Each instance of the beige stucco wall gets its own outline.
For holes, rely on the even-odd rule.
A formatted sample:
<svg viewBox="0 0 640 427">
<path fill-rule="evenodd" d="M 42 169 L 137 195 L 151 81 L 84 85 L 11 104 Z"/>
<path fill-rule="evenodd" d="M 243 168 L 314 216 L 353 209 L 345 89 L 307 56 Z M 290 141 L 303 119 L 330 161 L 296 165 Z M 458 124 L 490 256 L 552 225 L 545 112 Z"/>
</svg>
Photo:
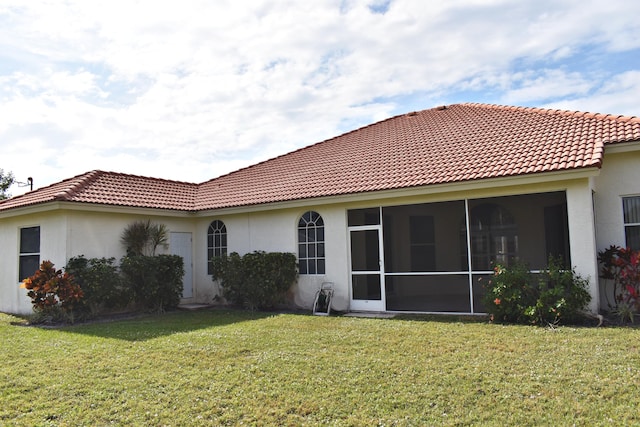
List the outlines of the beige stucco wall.
<svg viewBox="0 0 640 427">
<path fill-rule="evenodd" d="M 63 209 L 26 215 L 0 218 L 0 236 L 6 256 L 0 258 L 0 311 L 28 313 L 31 309 L 23 290 L 19 290 L 17 282 L 18 228 L 24 226 L 41 225 L 41 259 L 50 259 L 58 266 L 63 266 L 69 257 L 83 254 L 87 257 L 114 257 L 118 260 L 125 253 L 119 239 L 123 229 L 133 221 L 147 218 L 166 225 L 170 231 L 192 233 L 194 293 L 189 302 L 211 303 L 221 291 L 207 272 L 207 228 L 214 219 L 225 221 L 228 237 L 228 251 L 243 254 L 257 250 L 297 253 L 297 223 L 304 211 L 313 210 L 321 214 L 325 222 L 326 275 L 302 275 L 292 292 L 292 299 L 296 306 L 307 309 L 311 308 L 315 293 L 321 283 L 327 281 L 335 283 L 334 309 L 349 310 L 349 253 L 346 214 L 349 209 L 424 203 L 560 191 L 566 191 L 572 263 L 581 275 L 590 279 L 594 311 L 598 305 L 596 250 L 621 241 L 623 235 L 620 195 L 639 194 L 640 172 L 628 163 L 638 163 L 638 153 L 629 161 L 629 152 L 622 155 L 607 155 L 603 171 L 592 170 L 579 175 L 552 175 L 516 178 L 349 196 L 315 201 L 292 202 L 279 205 L 241 208 L 195 214 L 137 209 L 69 206 Z M 594 223 L 592 189 L 595 193 L 597 239 L 593 238 Z M 612 188 L 621 189 L 615 193 Z"/>
<path fill-rule="evenodd" d="M 0 311 L 19 314 L 32 314 L 30 299 L 26 295 L 27 291 L 19 287 L 18 271 L 20 242 L 20 228 L 39 226 L 41 239 L 40 252 L 40 261 L 49 260 L 53 262 L 56 267 L 62 267 L 66 262 L 65 253 L 67 226 L 67 222 L 65 216 L 59 212 L 47 212 L 39 214 L 32 214 L 3 220 L 0 224 L 0 242 L 2 242 L 2 255 L 0 259 Z"/>
<path fill-rule="evenodd" d="M 622 196 L 640 196 L 640 145 L 636 144 L 627 147 L 623 146 L 606 151 L 601 172 L 594 180 L 594 196 L 596 231 L 596 251 L 601 251 L 612 245 L 626 246 L 624 230 L 622 203 Z M 613 303 L 613 296 L 605 280 L 601 280 L 601 307 L 606 310 L 608 302 Z"/>
<path fill-rule="evenodd" d="M 594 201 L 596 213 L 597 234 L 596 238 L 598 250 L 602 250 L 611 245 L 625 246 L 624 228 L 622 206 L 622 197 L 640 195 L 640 146 L 638 150 L 606 153 L 601 172 L 594 180 Z"/>
<path fill-rule="evenodd" d="M 166 213 L 154 211 L 144 212 L 99 212 L 87 210 L 83 211 L 67 211 L 67 217 L 69 222 L 67 259 L 74 256 L 83 255 L 87 258 L 114 257 L 117 265 L 126 252 L 120 240 L 123 230 L 130 224 L 137 221 L 150 219 L 152 222 L 165 225 L 169 232 L 184 232 L 194 234 L 195 226 L 193 219 L 184 214 Z M 157 248 L 157 253 L 170 253 L 169 245 Z M 191 302 L 196 300 L 195 286 L 192 282 L 194 290 L 193 298 L 185 299 L 184 302 Z M 192 253 L 196 252 L 192 242 Z"/>
<path fill-rule="evenodd" d="M 82 255 L 88 258 L 99 257 L 115 257 L 117 261 L 125 254 L 125 250 L 120 241 L 123 230 L 130 224 L 137 221 L 150 219 L 153 223 L 165 224 L 170 232 L 194 232 L 193 221 L 187 218 L 164 216 L 160 213 L 129 213 L 86 211 L 67 211 L 67 217 L 70 224 L 68 235 L 68 250 L 67 257 Z M 159 247 L 157 253 L 169 253 L 169 248 Z"/>
<path fill-rule="evenodd" d="M 3 245 L 3 255 L 0 259 L 0 311 L 19 314 L 31 314 L 31 305 L 24 289 L 20 289 L 17 282 L 19 245 L 19 228 L 40 225 L 41 239 L 40 261 L 51 260 L 58 269 L 65 266 L 70 257 L 82 255 L 88 258 L 115 257 L 118 264 L 125 251 L 120 241 L 120 237 L 125 227 L 134 221 L 150 219 L 155 222 L 165 224 L 170 231 L 193 232 L 195 228 L 193 219 L 170 216 L 164 216 L 160 213 L 150 214 L 112 211 L 108 212 L 100 212 L 88 209 L 78 210 L 65 210 L 67 209 L 32 213 L 28 215 L 0 219 L 0 240 Z M 170 248 L 159 248 L 158 253 L 168 253 Z"/>
<path fill-rule="evenodd" d="M 349 267 L 350 257 L 348 243 L 347 210 L 360 208 L 401 205 L 493 197 L 562 191 L 567 193 L 571 258 L 577 272 L 590 281 L 590 291 L 594 297 L 590 309 L 596 311 L 599 303 L 593 217 L 591 198 L 592 179 L 588 176 L 561 181 L 535 182 L 530 178 L 521 180 L 519 185 L 502 184 L 493 186 L 473 186 L 457 191 L 455 186 L 449 187 L 443 191 L 431 188 L 420 191 L 382 193 L 360 196 L 357 201 L 331 200 L 315 205 L 307 203 L 303 206 L 269 210 L 267 206 L 249 213 L 225 213 L 205 215 L 198 219 L 194 240 L 194 256 L 198 266 L 195 272 L 198 298 L 205 303 L 221 292 L 206 272 L 206 235 L 209 224 L 216 219 L 222 220 L 227 227 L 228 239 L 228 251 L 243 254 L 257 250 L 290 252 L 297 254 L 297 224 L 301 215 L 311 209 L 323 216 L 325 226 L 326 275 L 302 275 L 294 289 L 294 302 L 299 307 L 308 309 L 312 306 L 314 294 L 323 281 L 334 282 L 336 289 L 335 310 L 349 310 Z M 527 211 L 535 207 L 522 206 L 518 215 L 527 215 Z M 541 230 L 523 230 L 523 233 L 541 234 Z"/>
<path fill-rule="evenodd" d="M 335 310 L 348 310 L 348 277 L 346 237 L 346 224 L 345 209 L 341 207 L 320 205 L 278 210 L 269 210 L 247 213 L 208 216 L 198 220 L 197 233 L 194 239 L 197 269 L 194 273 L 196 277 L 198 300 L 202 302 L 211 302 L 215 296 L 221 294 L 219 287 L 212 281 L 212 277 L 207 274 L 206 245 L 206 237 L 209 224 L 214 220 L 222 220 L 227 228 L 228 242 L 228 253 L 236 252 L 242 255 L 253 251 L 280 252 L 289 252 L 297 255 L 297 225 L 300 218 L 307 210 L 314 210 L 323 217 L 325 225 L 326 262 L 326 275 L 302 275 L 292 289 L 292 302 L 299 308 L 310 309 L 316 292 L 322 282 L 334 282 L 336 287 L 334 306 Z"/>
<path fill-rule="evenodd" d="M 595 227 L 592 196 L 592 179 L 582 181 L 572 182 L 567 188 L 567 211 L 569 227 L 569 239 L 571 260 L 576 272 L 584 278 L 589 280 L 589 289 L 592 299 L 589 307 L 592 312 L 598 312 L 600 305 L 600 298 L 595 236 Z"/>
</svg>

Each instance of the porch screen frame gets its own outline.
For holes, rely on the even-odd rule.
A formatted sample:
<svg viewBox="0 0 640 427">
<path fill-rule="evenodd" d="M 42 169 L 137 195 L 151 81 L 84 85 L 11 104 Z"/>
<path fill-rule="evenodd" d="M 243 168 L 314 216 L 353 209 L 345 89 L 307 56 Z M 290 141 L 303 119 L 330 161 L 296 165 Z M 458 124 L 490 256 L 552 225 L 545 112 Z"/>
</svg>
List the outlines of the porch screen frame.
<svg viewBox="0 0 640 427">
<path fill-rule="evenodd" d="M 470 279 L 472 272 L 468 269 L 450 270 L 438 270 L 437 268 L 432 271 L 395 271 L 387 268 L 387 259 L 384 258 L 387 248 L 383 246 L 382 251 L 382 264 L 385 281 L 385 292 L 388 290 L 386 285 L 387 279 L 399 278 L 422 277 L 466 277 L 468 282 L 469 302 L 469 311 L 423 311 L 401 310 L 386 310 L 390 312 L 405 313 L 410 313 L 467 314 L 474 314 L 473 295 L 472 281 Z M 466 199 L 460 199 L 440 202 L 419 203 L 415 204 L 383 206 L 381 210 L 382 230 L 383 235 L 388 236 L 385 232 L 385 209 L 416 205 L 426 205 L 449 204 L 454 203 L 462 205 L 457 212 L 464 211 L 463 215 L 467 232 L 465 243 L 467 247 L 466 261 L 468 266 L 470 261 L 469 240 L 469 218 L 468 205 Z M 439 255 L 436 249 L 436 258 Z M 385 310 L 387 302 L 385 297 Z M 389 280 L 390 284 L 394 280 Z M 385 239 L 383 244 L 387 243 Z"/>
<path fill-rule="evenodd" d="M 473 283 L 481 277 L 488 277 L 493 275 L 493 270 L 473 270 L 473 258 L 471 212 L 472 204 L 496 201 L 522 196 L 541 197 L 549 197 L 548 201 L 543 198 L 543 202 L 553 203 L 556 196 L 560 200 L 561 193 L 562 203 L 566 204 L 567 200 L 566 190 L 558 190 L 554 191 L 488 197 L 482 198 L 467 198 L 447 201 L 451 202 L 464 202 L 464 225 L 466 250 L 466 267 L 458 271 L 422 271 L 418 272 L 408 271 L 388 271 L 385 255 L 386 250 L 385 246 L 386 242 L 384 237 L 386 233 L 384 219 L 384 209 L 402 205 L 380 206 L 382 232 L 381 271 L 383 277 L 388 278 L 404 276 L 465 276 L 468 283 L 469 305 L 469 312 L 437 311 L 439 312 L 419 311 L 419 313 L 475 314 L 485 314 L 485 311 L 478 311 L 478 306 L 482 292 L 479 283 Z M 515 224 L 519 227 L 534 224 L 545 228 L 544 215 L 540 218 L 536 217 L 528 219 L 526 217 L 517 219 Z M 524 256 L 532 256 L 525 248 L 521 247 L 516 255 L 516 259 L 520 259 Z M 385 305 L 383 309 L 391 312 L 410 313 L 413 311 L 397 310 L 387 310 L 387 302 L 385 297 Z M 534 259 L 541 258 L 542 254 L 538 254 L 539 248 L 534 246 L 533 251 L 539 255 L 534 255 Z M 570 258 L 570 243 L 567 241 L 567 254 Z M 533 268 L 532 273 L 539 273 L 541 269 Z M 382 291 L 387 291 L 385 286 Z M 505 208 L 509 209 L 508 203 Z M 541 225 L 537 221 L 542 221 Z"/>
</svg>

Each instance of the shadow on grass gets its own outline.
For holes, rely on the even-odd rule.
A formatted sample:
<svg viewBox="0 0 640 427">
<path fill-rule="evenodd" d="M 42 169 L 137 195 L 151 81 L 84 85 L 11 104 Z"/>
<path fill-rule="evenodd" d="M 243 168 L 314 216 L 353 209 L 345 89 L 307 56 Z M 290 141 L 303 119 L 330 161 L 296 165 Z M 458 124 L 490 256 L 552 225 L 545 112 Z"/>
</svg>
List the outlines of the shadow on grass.
<svg viewBox="0 0 640 427">
<path fill-rule="evenodd" d="M 161 314 L 146 314 L 127 319 L 108 321 L 103 321 L 65 326 L 57 330 L 65 332 L 119 340 L 134 341 L 144 341 L 160 337 L 214 327 L 222 327 L 228 325 L 267 318 L 279 314 L 275 312 L 256 312 L 228 309 L 209 309 L 196 311 L 174 311 Z"/>
</svg>

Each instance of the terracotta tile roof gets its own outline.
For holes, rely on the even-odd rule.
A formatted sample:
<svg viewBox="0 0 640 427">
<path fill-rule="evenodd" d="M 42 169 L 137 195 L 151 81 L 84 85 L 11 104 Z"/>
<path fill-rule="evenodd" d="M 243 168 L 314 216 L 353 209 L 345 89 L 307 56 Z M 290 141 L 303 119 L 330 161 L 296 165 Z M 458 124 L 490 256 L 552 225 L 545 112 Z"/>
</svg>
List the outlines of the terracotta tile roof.
<svg viewBox="0 0 640 427">
<path fill-rule="evenodd" d="M 640 140 L 640 119 L 627 117 L 543 109 L 476 104 L 457 104 L 397 116 L 215 179 L 202 184 L 198 193 L 196 209 L 207 209 L 384 190 L 571 169 L 601 166 L 604 144 Z"/>
<path fill-rule="evenodd" d="M 197 184 L 165 180 L 111 172 L 97 171 L 91 171 L 46 187 L 0 202 L 0 211 L 22 206 L 26 206 L 55 201 L 89 203 L 122 206 L 182 210 L 191 210 L 194 204 Z"/>
<path fill-rule="evenodd" d="M 0 203 L 0 211 L 17 207 L 59 200 L 78 202 L 191 211 L 261 204 L 284 201 L 449 183 L 601 166 L 604 145 L 640 140 L 640 118 L 531 108 L 476 104 L 457 104 L 397 116 L 200 184 L 192 184 L 109 172 L 93 171 Z"/>
</svg>

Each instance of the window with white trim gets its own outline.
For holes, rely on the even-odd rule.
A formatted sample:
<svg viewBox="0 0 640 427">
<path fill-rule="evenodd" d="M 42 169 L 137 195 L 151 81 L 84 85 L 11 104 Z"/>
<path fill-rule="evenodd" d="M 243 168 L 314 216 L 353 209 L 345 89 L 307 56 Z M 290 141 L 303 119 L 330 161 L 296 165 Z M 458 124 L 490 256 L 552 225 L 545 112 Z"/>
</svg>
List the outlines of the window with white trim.
<svg viewBox="0 0 640 427">
<path fill-rule="evenodd" d="M 322 218 L 317 212 L 309 211 L 302 215 L 298 224 L 298 250 L 299 274 L 325 274 L 325 252 L 324 223 Z"/>
<path fill-rule="evenodd" d="M 215 220 L 208 226 L 207 243 L 208 274 L 213 274 L 211 261 L 215 257 L 221 256 L 227 254 L 227 230 L 225 224 L 219 220 Z"/>
<path fill-rule="evenodd" d="M 18 279 L 20 282 L 26 278 L 33 275 L 38 270 L 40 263 L 40 226 L 36 226 L 32 227 L 20 228 L 20 242 L 19 265 L 19 275 Z"/>
<path fill-rule="evenodd" d="M 631 197 L 622 197 L 623 205 L 624 224 L 626 247 L 636 251 L 640 251 L 640 196 L 635 196 Z"/>
</svg>

